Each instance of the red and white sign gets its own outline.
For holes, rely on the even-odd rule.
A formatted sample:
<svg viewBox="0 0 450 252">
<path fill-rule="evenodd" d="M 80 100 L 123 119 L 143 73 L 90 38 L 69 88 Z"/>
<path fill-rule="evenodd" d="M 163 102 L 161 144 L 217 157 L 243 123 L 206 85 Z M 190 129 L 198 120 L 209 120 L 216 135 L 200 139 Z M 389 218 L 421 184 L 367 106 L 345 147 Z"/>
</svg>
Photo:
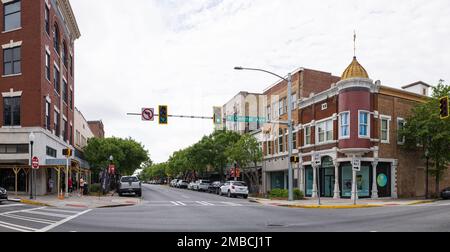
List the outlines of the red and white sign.
<svg viewBox="0 0 450 252">
<path fill-rule="evenodd" d="M 111 174 L 115 174 L 115 165 L 114 164 L 110 164 L 109 167 L 109 173 Z"/>
<path fill-rule="evenodd" d="M 143 108 L 142 111 L 142 121 L 154 121 L 154 109 L 152 108 Z"/>
<path fill-rule="evenodd" d="M 37 157 L 33 157 L 32 160 L 32 168 L 35 169 L 39 169 L 39 159 Z"/>
</svg>

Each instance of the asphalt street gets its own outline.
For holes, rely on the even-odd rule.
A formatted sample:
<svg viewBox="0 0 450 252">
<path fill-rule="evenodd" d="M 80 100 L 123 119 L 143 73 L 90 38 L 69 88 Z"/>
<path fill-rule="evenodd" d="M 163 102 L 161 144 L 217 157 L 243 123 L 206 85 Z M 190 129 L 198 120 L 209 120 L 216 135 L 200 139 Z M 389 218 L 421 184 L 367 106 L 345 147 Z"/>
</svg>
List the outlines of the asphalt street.
<svg viewBox="0 0 450 252">
<path fill-rule="evenodd" d="M 397 206 L 377 208 L 351 209 L 297 209 L 272 206 L 265 206 L 239 198 L 228 198 L 211 194 L 155 185 L 143 185 L 143 200 L 141 205 L 126 207 L 94 209 L 90 211 L 40 208 L 14 204 L 10 207 L 0 205 L 0 231 L 25 231 L 28 224 L 19 219 L 6 219 L 11 212 L 23 210 L 20 214 L 39 219 L 46 218 L 54 222 L 49 224 L 36 222 L 28 231 L 73 232 L 139 232 L 143 231 L 158 232 L 172 231 L 177 232 L 287 232 L 295 231 L 306 232 L 319 232 L 326 231 L 335 232 L 348 231 L 352 232 L 431 231 L 450 231 L 450 201 L 440 201 L 435 203 L 411 206 Z M 32 215 L 34 210 L 38 215 Z M 20 224 L 12 221 L 22 221 Z M 14 226 L 7 223 L 12 223 L 19 226 Z M 10 229 L 15 227 L 19 230 Z M 48 212 L 53 213 L 43 215 Z"/>
</svg>

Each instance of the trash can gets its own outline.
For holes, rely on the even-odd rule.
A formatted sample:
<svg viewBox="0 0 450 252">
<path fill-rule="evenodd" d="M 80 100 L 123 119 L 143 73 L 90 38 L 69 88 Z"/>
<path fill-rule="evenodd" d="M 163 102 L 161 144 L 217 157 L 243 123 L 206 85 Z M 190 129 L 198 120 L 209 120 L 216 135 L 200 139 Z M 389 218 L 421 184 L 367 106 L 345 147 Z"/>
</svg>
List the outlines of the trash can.
<svg viewBox="0 0 450 252">
<path fill-rule="evenodd" d="M 84 185 L 83 191 L 83 195 L 88 195 L 89 193 L 89 186 L 86 182 Z"/>
</svg>

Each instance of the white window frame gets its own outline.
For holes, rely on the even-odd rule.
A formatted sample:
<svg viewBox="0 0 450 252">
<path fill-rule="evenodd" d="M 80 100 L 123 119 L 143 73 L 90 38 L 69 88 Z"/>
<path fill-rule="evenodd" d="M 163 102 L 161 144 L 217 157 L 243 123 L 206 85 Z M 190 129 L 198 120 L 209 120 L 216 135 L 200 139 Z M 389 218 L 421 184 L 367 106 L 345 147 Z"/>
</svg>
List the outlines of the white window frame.
<svg viewBox="0 0 450 252">
<path fill-rule="evenodd" d="M 350 115 L 351 115 L 350 111 L 344 111 L 339 114 L 339 130 L 338 128 L 339 134 L 339 139 L 350 139 L 351 127 L 351 120 Z M 342 136 L 342 128 L 344 125 L 342 125 L 342 115 L 347 113 L 348 117 L 347 125 L 344 126 L 347 126 L 348 128 L 348 135 L 344 136 L 343 134 Z"/>
<path fill-rule="evenodd" d="M 311 138 L 312 134 L 312 130 L 311 132 L 312 126 L 310 125 L 306 125 L 308 126 L 304 126 L 304 146 L 308 146 L 312 145 L 312 140 Z M 305 134 L 307 133 L 307 129 L 309 129 L 309 135 Z M 307 140 L 309 136 L 309 143 L 306 142 L 308 142 Z"/>
<path fill-rule="evenodd" d="M 388 144 L 390 143 L 390 128 L 391 120 L 392 120 L 391 116 L 383 115 L 381 115 L 380 118 L 380 137 L 379 135 L 380 141 L 381 143 Z M 382 139 L 383 133 L 383 120 L 386 120 L 387 122 L 387 135 L 386 133 L 387 139 L 385 140 Z"/>
<path fill-rule="evenodd" d="M 271 118 L 272 113 L 271 109 L 273 108 L 269 105 L 267 108 L 267 120 L 269 121 L 273 120 Z"/>
<path fill-rule="evenodd" d="M 405 143 L 405 138 L 402 139 L 402 141 L 400 141 L 399 136 L 399 123 L 402 122 L 403 122 L 404 125 L 403 126 L 406 124 L 406 120 L 404 118 L 398 117 L 397 118 L 397 144 L 400 145 L 404 145 Z"/>
<path fill-rule="evenodd" d="M 358 110 L 358 137 L 364 139 L 370 139 L 371 133 L 371 129 L 370 131 L 371 125 L 371 115 L 370 111 L 364 110 Z M 367 118 L 367 135 L 362 135 L 360 134 L 361 118 L 361 113 L 367 113 L 368 117 Z"/>
<path fill-rule="evenodd" d="M 297 108 L 297 94 L 295 93 L 291 95 L 292 99 L 291 97 L 292 106 L 292 110 L 298 109 Z"/>
<path fill-rule="evenodd" d="M 327 119 L 316 122 L 315 129 L 316 145 L 321 144 L 325 144 L 334 142 L 334 120 L 331 118 L 327 118 Z M 322 124 L 325 126 L 324 129 L 324 141 L 321 142 L 320 140 L 319 133 L 319 128 Z M 330 130 L 332 133 L 331 139 L 329 141 L 327 138 L 327 134 Z M 328 129 L 327 125 L 330 121 L 331 123 L 331 130 Z"/>
</svg>

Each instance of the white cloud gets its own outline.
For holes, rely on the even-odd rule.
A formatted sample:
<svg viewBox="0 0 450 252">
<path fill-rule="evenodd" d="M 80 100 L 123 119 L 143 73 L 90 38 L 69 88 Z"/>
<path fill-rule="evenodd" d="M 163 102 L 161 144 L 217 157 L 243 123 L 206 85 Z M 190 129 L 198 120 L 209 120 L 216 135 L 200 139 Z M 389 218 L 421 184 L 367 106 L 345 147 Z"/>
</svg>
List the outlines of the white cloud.
<svg viewBox="0 0 450 252">
<path fill-rule="evenodd" d="M 156 162 L 165 161 L 172 152 L 196 142 L 205 134 L 212 132 L 212 122 L 171 118 L 169 126 L 163 127 L 153 123 L 142 123 L 138 117 L 127 117 L 126 112 L 138 112 L 143 107 L 156 107 L 160 104 L 169 105 L 170 114 L 211 115 L 213 106 L 223 104 L 240 91 L 260 92 L 277 80 L 273 77 L 250 72 L 235 72 L 232 67 L 239 65 L 265 68 L 284 74 L 299 67 L 306 67 L 330 72 L 339 76 L 350 62 L 353 55 L 353 29 L 358 33 L 357 54 L 360 61 L 368 71 L 372 79 L 381 79 L 384 85 L 397 87 L 420 80 L 434 84 L 441 78 L 450 81 L 450 50 L 447 45 L 450 38 L 448 26 L 450 22 L 450 3 L 445 0 L 352 1 L 244 0 L 135 0 L 131 1 L 107 0 L 77 0 L 71 2 L 83 36 L 76 43 L 76 104 L 88 119 L 104 119 L 107 134 L 123 137 L 130 136 L 145 144 Z"/>
</svg>

